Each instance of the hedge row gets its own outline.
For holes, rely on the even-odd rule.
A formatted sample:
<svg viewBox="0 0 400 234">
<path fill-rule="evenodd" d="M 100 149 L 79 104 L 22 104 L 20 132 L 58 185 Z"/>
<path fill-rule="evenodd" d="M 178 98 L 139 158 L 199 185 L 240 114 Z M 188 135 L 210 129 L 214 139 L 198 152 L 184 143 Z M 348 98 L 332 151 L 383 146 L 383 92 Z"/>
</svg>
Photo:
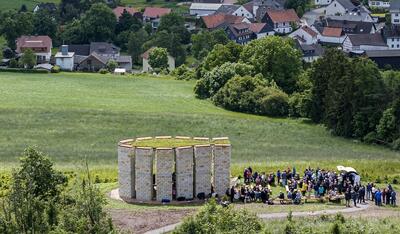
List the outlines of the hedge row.
<svg viewBox="0 0 400 234">
<path fill-rule="evenodd" d="M 49 71 L 42 69 L 32 69 L 16 68 L 0 68 L 0 72 L 8 72 L 25 73 L 49 73 Z"/>
</svg>

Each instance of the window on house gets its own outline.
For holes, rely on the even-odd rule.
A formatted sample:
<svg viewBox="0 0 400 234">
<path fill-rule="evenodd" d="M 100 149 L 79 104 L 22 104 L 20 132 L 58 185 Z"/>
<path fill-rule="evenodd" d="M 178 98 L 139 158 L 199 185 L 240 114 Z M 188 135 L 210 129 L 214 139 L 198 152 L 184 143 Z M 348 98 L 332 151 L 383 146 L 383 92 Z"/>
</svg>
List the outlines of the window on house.
<svg viewBox="0 0 400 234">
<path fill-rule="evenodd" d="M 394 48 L 394 45 L 392 43 L 391 48 Z"/>
<path fill-rule="evenodd" d="M 335 2 L 334 7 L 336 7 L 336 3 Z"/>
<path fill-rule="evenodd" d="M 397 44 L 397 48 L 399 48 L 399 44 Z"/>
<path fill-rule="evenodd" d="M 395 16 L 398 17 L 398 13 L 395 13 Z"/>
<path fill-rule="evenodd" d="M 394 42 L 394 38 L 392 38 L 392 42 Z"/>
</svg>

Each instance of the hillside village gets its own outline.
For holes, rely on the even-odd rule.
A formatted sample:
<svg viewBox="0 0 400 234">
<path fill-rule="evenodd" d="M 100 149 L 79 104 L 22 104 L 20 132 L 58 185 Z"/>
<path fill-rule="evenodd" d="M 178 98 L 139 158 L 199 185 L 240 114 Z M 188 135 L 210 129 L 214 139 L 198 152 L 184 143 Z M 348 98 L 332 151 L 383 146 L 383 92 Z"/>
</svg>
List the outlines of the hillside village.
<svg viewBox="0 0 400 234">
<path fill-rule="evenodd" d="M 184 17 L 186 30 L 192 34 L 203 31 L 210 31 L 223 30 L 229 39 L 239 44 L 244 45 L 254 40 L 273 35 L 292 38 L 303 56 L 304 62 L 312 62 L 319 58 L 324 52 L 324 48 L 335 47 L 345 52 L 351 56 L 365 56 L 377 63 L 380 68 L 388 67 L 399 68 L 400 54 L 400 1 L 383 2 L 379 1 L 369 1 L 367 6 L 354 0 L 315 1 L 310 9 L 309 3 L 301 5 L 295 9 L 288 8 L 288 1 L 268 0 L 257 0 L 249 1 L 241 5 L 230 2 L 199 0 L 192 3 L 184 3 L 189 10 L 185 13 L 180 13 Z M 134 64 L 146 64 L 146 51 L 139 48 L 140 54 L 135 54 L 133 60 L 126 47 L 127 41 L 117 40 L 119 45 L 115 45 L 116 40 L 92 41 L 87 44 L 60 44 L 60 39 L 65 42 L 65 38 L 59 38 L 55 44 L 51 35 L 34 35 L 20 35 L 15 42 L 15 50 L 2 59 L 3 66 L 9 66 L 14 53 L 17 61 L 25 49 L 31 49 L 36 54 L 37 60 L 36 68 L 50 69 L 56 64 L 61 70 L 74 71 L 98 71 L 106 68 L 109 61 L 116 61 L 116 67 L 125 72 L 131 72 Z M 149 25 L 147 32 L 151 34 L 157 31 L 161 18 L 175 11 L 174 9 L 158 7 L 146 7 L 142 9 L 138 9 L 128 6 L 115 6 L 112 10 L 116 25 L 124 14 L 128 14 L 143 25 Z M 58 6 L 51 3 L 37 4 L 32 13 L 37 14 L 41 11 L 49 13 L 56 12 Z M 185 61 L 175 62 L 176 57 L 175 52 L 170 57 L 170 68 L 174 69 Z M 386 12 L 386 18 L 379 14 L 372 14 L 371 9 L 375 11 Z M 138 71 L 149 71 L 149 67 L 146 65 Z M 300 10 L 300 15 L 297 11 L 306 7 L 307 11 Z"/>
<path fill-rule="evenodd" d="M 400 210 L 397 203 L 400 179 L 400 0 L 368 1 L 364 0 L 42 0 L 13 0 L 0 7 L 0 233 L 80 233 L 84 234 L 145 233 L 250 233 L 330 234 L 347 233 L 400 233 Z"/>
</svg>

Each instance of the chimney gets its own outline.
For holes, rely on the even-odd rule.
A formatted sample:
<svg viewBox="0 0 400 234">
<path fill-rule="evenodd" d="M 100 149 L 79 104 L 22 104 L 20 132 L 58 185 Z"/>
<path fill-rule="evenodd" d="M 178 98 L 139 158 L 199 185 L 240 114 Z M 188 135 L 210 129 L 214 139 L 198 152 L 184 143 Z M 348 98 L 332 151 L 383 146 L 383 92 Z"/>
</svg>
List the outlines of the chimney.
<svg viewBox="0 0 400 234">
<path fill-rule="evenodd" d="M 68 45 L 62 45 L 61 47 L 61 51 L 62 55 L 66 55 L 64 56 L 68 55 Z"/>
</svg>

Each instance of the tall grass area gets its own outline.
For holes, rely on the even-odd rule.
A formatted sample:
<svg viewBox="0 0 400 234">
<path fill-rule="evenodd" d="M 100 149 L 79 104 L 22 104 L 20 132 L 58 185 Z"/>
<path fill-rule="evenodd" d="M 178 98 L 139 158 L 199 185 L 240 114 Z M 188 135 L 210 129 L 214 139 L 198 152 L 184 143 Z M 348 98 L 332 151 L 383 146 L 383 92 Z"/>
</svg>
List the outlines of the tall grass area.
<svg viewBox="0 0 400 234">
<path fill-rule="evenodd" d="M 108 75 L 71 73 L 49 74 L 30 74 L 0 73 L 0 170 L 8 171 L 15 166 L 20 155 L 27 146 L 34 145 L 52 157 L 59 169 L 73 171 L 87 158 L 91 168 L 101 178 L 117 179 L 117 156 L 116 145 L 119 140 L 135 137 L 166 135 L 174 135 L 217 137 L 226 136 L 230 138 L 232 145 L 232 175 L 240 175 L 244 167 L 251 166 L 256 170 L 269 172 L 295 165 L 298 171 L 308 166 L 334 169 L 336 165 L 353 166 L 365 176 L 375 179 L 379 177 L 383 180 L 386 174 L 391 181 L 396 176 L 400 176 L 400 153 L 382 147 L 367 145 L 351 140 L 331 136 L 322 126 L 309 124 L 304 120 L 276 119 L 227 111 L 214 106 L 211 102 L 196 99 L 193 94 L 194 81 L 178 81 L 167 77 L 133 76 L 123 77 Z"/>
</svg>

